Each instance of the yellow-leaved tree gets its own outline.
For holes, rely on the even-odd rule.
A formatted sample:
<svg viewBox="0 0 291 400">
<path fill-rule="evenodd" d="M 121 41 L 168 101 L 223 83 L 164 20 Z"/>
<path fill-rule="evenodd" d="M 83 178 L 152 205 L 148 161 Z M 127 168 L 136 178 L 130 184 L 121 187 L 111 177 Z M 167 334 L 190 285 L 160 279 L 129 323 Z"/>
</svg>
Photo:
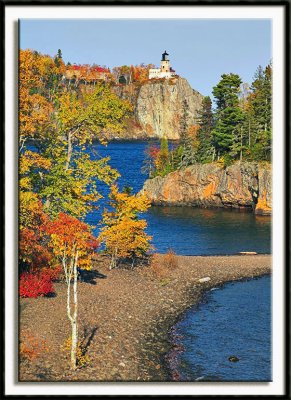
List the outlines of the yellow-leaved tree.
<svg viewBox="0 0 291 400">
<path fill-rule="evenodd" d="M 150 243 L 152 237 L 148 235 L 145 231 L 148 223 L 144 220 L 139 218 L 139 214 L 146 211 L 150 206 L 150 202 L 146 195 L 132 195 L 127 189 L 119 193 L 117 185 L 112 185 L 109 197 L 110 210 L 105 210 L 101 224 L 103 225 L 98 240 L 105 245 L 105 250 L 111 257 L 110 269 L 117 267 L 118 263 L 123 260 L 131 262 L 133 268 L 137 259 L 144 256 L 152 247 Z"/>
<path fill-rule="evenodd" d="M 20 162 L 19 177 L 20 223 L 19 248 L 20 270 L 24 272 L 50 266 L 57 266 L 61 262 L 67 282 L 67 312 L 72 325 L 72 369 L 77 368 L 77 357 L 78 323 L 77 268 L 91 268 L 94 239 L 88 226 L 82 222 L 87 214 L 93 209 L 100 198 L 99 183 L 111 185 L 120 174 L 108 164 L 109 157 L 102 158 L 97 155 L 91 156 L 87 150 L 94 139 L 105 145 L 108 133 L 120 134 L 125 127 L 125 118 L 132 112 L 132 107 L 128 101 L 120 99 L 105 82 L 96 83 L 88 92 L 77 85 L 71 86 L 65 75 L 65 66 L 58 50 L 58 56 L 53 58 L 31 50 L 20 50 L 19 57 L 19 154 Z"/>
</svg>

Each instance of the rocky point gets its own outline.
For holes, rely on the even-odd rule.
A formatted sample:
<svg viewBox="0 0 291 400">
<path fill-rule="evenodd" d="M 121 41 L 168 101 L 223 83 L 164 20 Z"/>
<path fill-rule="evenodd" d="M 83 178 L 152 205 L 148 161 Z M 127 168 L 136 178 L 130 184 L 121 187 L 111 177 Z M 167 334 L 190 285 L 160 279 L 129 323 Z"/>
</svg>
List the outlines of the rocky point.
<svg viewBox="0 0 291 400">
<path fill-rule="evenodd" d="M 265 163 L 238 162 L 225 168 L 216 163 L 204 164 L 196 164 L 173 172 L 164 177 L 158 176 L 152 179 L 147 179 L 141 192 L 148 195 L 153 205 L 164 205 L 214 207 L 245 209 L 253 210 L 257 214 L 270 215 L 272 210 L 272 198 L 271 193 L 272 185 L 270 164 Z"/>
</svg>

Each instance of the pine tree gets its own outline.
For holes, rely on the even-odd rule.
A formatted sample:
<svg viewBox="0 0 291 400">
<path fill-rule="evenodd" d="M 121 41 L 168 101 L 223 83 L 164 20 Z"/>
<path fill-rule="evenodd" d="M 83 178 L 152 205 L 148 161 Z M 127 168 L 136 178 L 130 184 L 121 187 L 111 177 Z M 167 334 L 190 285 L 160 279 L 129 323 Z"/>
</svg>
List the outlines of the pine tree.
<svg viewBox="0 0 291 400">
<path fill-rule="evenodd" d="M 210 96 L 205 96 L 202 101 L 202 107 L 199 113 L 198 118 L 198 123 L 200 127 L 198 133 L 199 147 L 197 152 L 198 160 L 201 162 L 206 162 L 213 161 L 214 153 L 215 155 L 215 150 L 212 144 L 211 137 L 211 133 L 214 127 L 214 119 L 212 109 L 212 102 Z"/>
<path fill-rule="evenodd" d="M 238 124 L 242 123 L 243 117 L 242 111 L 239 106 L 239 99 L 238 95 L 240 90 L 240 86 L 242 82 L 238 75 L 231 73 L 229 74 L 223 74 L 220 81 L 217 86 L 214 87 L 212 92 L 215 98 L 217 108 L 215 114 L 216 123 L 212 133 L 212 139 L 218 158 L 223 155 L 225 159 L 229 157 L 228 153 L 234 150 L 233 146 L 236 142 Z"/>
<path fill-rule="evenodd" d="M 179 129 L 180 137 L 180 142 L 181 146 L 185 146 L 185 145 L 187 138 L 188 120 L 189 111 L 189 107 L 187 102 L 185 98 L 183 101 L 182 108 L 182 114 L 180 118 L 180 125 Z"/>
<path fill-rule="evenodd" d="M 192 139 L 189 135 L 188 126 L 189 106 L 185 98 L 182 107 L 182 114 L 180 120 L 180 144 L 176 152 L 176 157 L 178 153 L 180 155 L 180 159 L 178 163 L 178 168 L 186 167 L 196 162 L 197 162 L 197 156 L 192 146 Z M 175 156 L 172 158 L 176 158 Z"/>
<path fill-rule="evenodd" d="M 251 88 L 250 107 L 253 113 L 253 130 L 254 132 L 253 137 L 252 150 L 253 158 L 258 160 L 262 159 L 266 160 L 270 160 L 271 146 L 272 122 L 272 84 L 271 80 L 272 74 L 272 67 L 270 63 L 264 70 L 261 66 L 257 69 Z"/>
<path fill-rule="evenodd" d="M 254 132 L 254 111 L 251 100 L 252 100 L 252 93 L 249 84 L 245 83 L 241 84 L 240 103 L 240 107 L 242 111 L 243 115 L 243 119 L 239 127 L 240 139 L 239 151 L 240 153 L 240 159 L 244 158 L 245 159 L 251 159 L 251 151 L 253 142 Z"/>
</svg>

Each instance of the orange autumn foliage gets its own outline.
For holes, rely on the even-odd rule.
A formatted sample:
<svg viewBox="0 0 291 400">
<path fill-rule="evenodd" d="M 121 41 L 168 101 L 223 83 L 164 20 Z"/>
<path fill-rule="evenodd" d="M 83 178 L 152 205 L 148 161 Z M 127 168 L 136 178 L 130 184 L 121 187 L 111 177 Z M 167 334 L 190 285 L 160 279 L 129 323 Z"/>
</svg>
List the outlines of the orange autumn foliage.
<svg viewBox="0 0 291 400">
<path fill-rule="evenodd" d="M 19 350 L 20 359 L 21 358 L 30 361 L 31 361 L 41 356 L 44 352 L 48 352 L 49 350 L 46 341 L 43 339 L 39 339 L 34 335 L 30 332 L 26 331 L 24 331 L 21 335 Z"/>
<path fill-rule="evenodd" d="M 50 236 L 51 240 L 51 244 L 54 254 L 64 262 L 64 258 L 66 259 L 66 263 L 68 263 L 70 259 L 74 259 L 77 252 L 78 252 L 78 266 L 84 269 L 90 269 L 92 265 L 92 259 L 94 252 L 98 246 L 98 243 L 96 239 L 92 234 L 88 225 L 77 219 L 64 213 L 60 213 L 55 221 L 49 221 L 46 225 L 46 231 Z"/>
<path fill-rule="evenodd" d="M 50 92 L 46 87 L 51 81 L 53 76 L 60 75 L 64 72 L 64 65 L 61 60 L 58 67 L 51 57 L 40 55 L 36 52 L 29 50 L 20 50 L 19 57 L 19 125 L 20 145 L 22 146 L 25 141 L 35 137 L 39 137 L 42 133 L 46 131 L 52 122 L 51 118 L 53 111 L 53 105 L 50 98 Z"/>
<path fill-rule="evenodd" d="M 19 258 L 22 263 L 28 264 L 33 268 L 38 268 L 49 265 L 53 257 L 52 253 L 48 247 L 48 239 L 45 230 L 45 225 L 48 220 L 48 215 L 43 210 L 43 206 L 37 195 L 30 191 L 20 191 L 19 196 L 20 213 L 19 214 Z"/>
</svg>

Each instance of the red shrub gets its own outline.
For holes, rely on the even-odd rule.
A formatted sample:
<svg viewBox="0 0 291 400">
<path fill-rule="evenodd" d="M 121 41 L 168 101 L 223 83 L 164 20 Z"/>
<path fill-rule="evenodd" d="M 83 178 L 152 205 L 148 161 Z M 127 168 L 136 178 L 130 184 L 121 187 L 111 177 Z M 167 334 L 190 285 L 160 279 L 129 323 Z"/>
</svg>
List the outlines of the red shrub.
<svg viewBox="0 0 291 400">
<path fill-rule="evenodd" d="M 24 297 L 35 298 L 53 293 L 54 293 L 54 289 L 52 283 L 51 277 L 46 274 L 35 274 L 26 272 L 21 274 L 20 279 L 19 292 L 20 290 L 20 297 Z"/>
<path fill-rule="evenodd" d="M 47 276 L 49 277 L 51 281 L 56 281 L 59 279 L 62 272 L 62 268 L 60 264 L 59 266 L 55 267 L 45 267 L 40 270 L 40 276 L 43 277 Z"/>
</svg>

